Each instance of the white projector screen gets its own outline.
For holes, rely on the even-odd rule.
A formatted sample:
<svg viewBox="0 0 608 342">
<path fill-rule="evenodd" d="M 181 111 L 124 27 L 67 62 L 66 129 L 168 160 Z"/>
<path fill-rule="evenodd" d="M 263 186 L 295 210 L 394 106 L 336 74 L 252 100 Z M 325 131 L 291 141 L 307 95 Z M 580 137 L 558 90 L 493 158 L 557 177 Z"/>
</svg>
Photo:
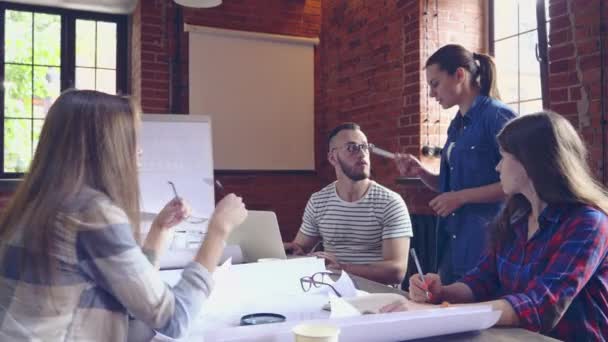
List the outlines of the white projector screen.
<svg viewBox="0 0 608 342">
<path fill-rule="evenodd" d="M 189 112 L 209 115 L 213 122 L 214 165 L 217 170 L 314 170 L 314 45 L 318 43 L 318 39 L 305 38 L 236 31 L 187 25 L 186 30 L 189 34 Z"/>
</svg>

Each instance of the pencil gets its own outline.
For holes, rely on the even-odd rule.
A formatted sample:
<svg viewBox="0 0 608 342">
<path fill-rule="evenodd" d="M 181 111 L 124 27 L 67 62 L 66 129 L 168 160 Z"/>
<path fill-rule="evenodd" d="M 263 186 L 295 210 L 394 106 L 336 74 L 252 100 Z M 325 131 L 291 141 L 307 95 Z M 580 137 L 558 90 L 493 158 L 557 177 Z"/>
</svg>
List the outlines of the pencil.
<svg viewBox="0 0 608 342">
<path fill-rule="evenodd" d="M 414 260 L 417 270 L 422 281 L 425 285 L 426 287 L 426 284 L 422 270 L 417 256 L 414 248 L 410 248 L 410 253 L 412 257 Z M 430 298 L 428 290 L 425 290 L 425 295 L 428 301 Z"/>
</svg>

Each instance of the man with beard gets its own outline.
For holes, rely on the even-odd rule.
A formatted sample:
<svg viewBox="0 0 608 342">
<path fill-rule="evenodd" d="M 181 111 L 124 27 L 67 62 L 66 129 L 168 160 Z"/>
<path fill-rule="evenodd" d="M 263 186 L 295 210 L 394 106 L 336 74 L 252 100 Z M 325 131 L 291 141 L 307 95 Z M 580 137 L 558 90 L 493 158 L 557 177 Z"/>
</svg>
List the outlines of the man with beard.
<svg viewBox="0 0 608 342">
<path fill-rule="evenodd" d="M 370 179 L 370 146 L 365 135 L 356 123 L 345 123 L 334 128 L 329 136 L 329 146 L 328 159 L 335 169 L 337 180 L 311 196 L 305 210 L 301 227 L 293 242 L 285 243 L 286 251 L 298 255 L 303 255 L 308 252 L 325 259 L 328 268 L 340 270 L 386 284 L 400 284 L 406 271 L 410 239 L 413 235 L 408 210 L 401 196 Z M 314 249 L 319 241 L 323 243 L 324 251 L 315 253 Z"/>
</svg>

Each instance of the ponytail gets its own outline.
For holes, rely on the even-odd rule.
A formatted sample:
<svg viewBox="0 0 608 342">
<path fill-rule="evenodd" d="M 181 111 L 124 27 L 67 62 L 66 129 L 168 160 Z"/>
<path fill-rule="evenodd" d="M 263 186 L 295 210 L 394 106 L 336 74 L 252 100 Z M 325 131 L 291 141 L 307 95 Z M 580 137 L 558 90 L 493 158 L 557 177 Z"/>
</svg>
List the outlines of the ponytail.
<svg viewBox="0 0 608 342">
<path fill-rule="evenodd" d="M 479 62 L 479 66 L 478 71 L 480 91 L 483 95 L 498 99 L 500 99 L 500 95 L 496 83 L 496 66 L 493 60 L 489 55 L 483 54 L 473 53 L 473 58 Z"/>
<path fill-rule="evenodd" d="M 496 84 L 496 68 L 492 57 L 485 54 L 472 53 L 461 45 L 453 44 L 449 44 L 440 48 L 428 58 L 425 64 L 425 68 L 431 65 L 436 64 L 450 75 L 454 74 L 458 68 L 462 68 L 469 72 L 471 76 L 471 82 L 473 86 L 478 86 L 482 95 L 500 99 L 499 93 Z"/>
</svg>

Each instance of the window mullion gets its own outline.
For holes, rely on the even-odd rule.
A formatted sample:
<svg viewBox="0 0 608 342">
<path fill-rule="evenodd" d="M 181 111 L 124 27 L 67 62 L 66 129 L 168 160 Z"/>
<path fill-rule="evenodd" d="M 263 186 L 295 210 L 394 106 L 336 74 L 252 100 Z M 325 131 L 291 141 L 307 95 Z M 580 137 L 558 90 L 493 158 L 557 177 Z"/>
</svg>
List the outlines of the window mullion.
<svg viewBox="0 0 608 342">
<path fill-rule="evenodd" d="M 62 18 L 61 57 L 61 90 L 63 91 L 70 88 L 73 88 L 75 84 L 75 22 L 76 18 L 70 14 L 63 14 Z"/>
<path fill-rule="evenodd" d="M 128 43 L 127 24 L 126 18 L 122 18 L 117 21 L 116 44 L 116 59 L 117 57 L 116 66 L 116 90 L 117 94 L 129 94 L 130 92 L 128 88 L 128 79 L 127 74 L 129 70 L 127 63 L 128 60 L 126 51 L 129 51 Z"/>
<path fill-rule="evenodd" d="M 488 13 L 488 31 L 489 49 L 489 53 L 490 55 L 495 57 L 495 31 L 494 24 L 495 26 L 494 9 L 494 0 L 489 0 Z"/>
<path fill-rule="evenodd" d="M 548 85 L 548 43 L 546 25 L 545 3 L 544 0 L 537 0 L 536 8 L 537 28 L 539 55 L 540 60 L 539 62 L 541 81 L 541 88 L 543 108 L 549 108 L 550 104 Z"/>
<path fill-rule="evenodd" d="M 30 119 L 29 117 L 30 125 L 30 161 L 33 154 L 33 137 L 34 133 L 33 128 L 34 106 L 35 90 L 35 66 L 36 46 L 35 42 L 36 28 L 35 24 L 36 18 L 36 12 L 32 12 L 31 23 L 31 38 L 32 44 L 31 69 L 30 73 L 31 77 L 31 83 L 30 106 Z"/>
<path fill-rule="evenodd" d="M 517 40 L 517 97 L 518 105 L 517 112 L 521 114 L 521 104 L 520 106 L 521 98 L 521 36 L 519 35 L 520 25 L 520 4 L 518 1 L 517 6 L 517 29 L 518 33 Z"/>
<path fill-rule="evenodd" d="M 4 155 L 4 132 L 5 128 L 4 121 L 5 114 L 4 110 L 5 106 L 4 100 L 5 96 L 5 88 L 2 86 L 0 86 L 0 112 L 2 117 L 0 121 L 0 151 L 3 153 L 0 153 L 0 174 L 4 174 L 4 162 L 5 164 Z M 0 80 L 5 80 L 5 37 L 5 15 L 6 9 L 3 4 L 0 3 L 0 36 L 1 42 L 3 46 L 0 50 Z"/>
</svg>

